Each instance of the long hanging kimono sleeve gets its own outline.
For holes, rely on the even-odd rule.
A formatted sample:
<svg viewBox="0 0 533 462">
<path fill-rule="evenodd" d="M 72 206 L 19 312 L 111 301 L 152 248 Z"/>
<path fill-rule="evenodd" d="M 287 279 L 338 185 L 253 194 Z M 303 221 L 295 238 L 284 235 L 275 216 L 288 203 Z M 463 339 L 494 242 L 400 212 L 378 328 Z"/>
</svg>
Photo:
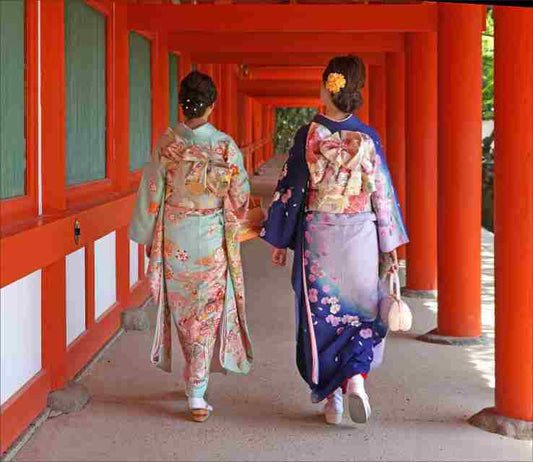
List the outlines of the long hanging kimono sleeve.
<svg viewBox="0 0 533 462">
<path fill-rule="evenodd" d="M 253 351 L 247 327 L 245 312 L 244 287 L 244 280 L 240 246 L 237 237 L 240 225 L 240 221 L 244 219 L 248 209 L 250 196 L 250 186 L 242 154 L 234 142 L 230 140 L 228 146 L 227 161 L 231 165 L 232 175 L 228 193 L 224 200 L 224 231 L 228 263 L 228 272 L 226 290 L 225 312 L 221 327 L 222 333 L 221 338 L 220 363 L 228 370 L 239 373 L 246 373 L 250 370 L 253 359 Z M 242 343 L 236 348 L 230 345 L 236 341 L 230 339 L 241 339 Z"/>
<path fill-rule="evenodd" d="M 135 208 L 129 231 L 129 235 L 132 240 L 141 244 L 150 245 L 153 239 L 153 233 L 160 208 L 164 198 L 165 184 L 165 169 L 162 163 L 158 159 L 153 159 L 144 167 L 141 181 L 136 200 Z"/>
<path fill-rule="evenodd" d="M 281 249 L 289 248 L 294 251 L 299 231 L 298 227 L 301 223 L 301 215 L 305 207 L 305 200 L 308 186 L 309 172 L 305 158 L 305 147 L 309 126 L 304 126 L 297 133 L 287 161 L 282 169 L 263 229 L 261 237 L 275 247 Z"/>
<path fill-rule="evenodd" d="M 228 147 L 228 161 L 231 165 L 232 171 L 232 176 L 228 193 L 225 203 L 226 216 L 226 220 L 230 222 L 237 222 L 245 217 L 247 211 L 249 206 L 250 194 L 250 185 L 247 173 L 244 164 L 242 154 L 232 139 Z"/>
<path fill-rule="evenodd" d="M 393 185 L 390 173 L 381 149 L 381 144 L 377 135 L 374 138 L 376 149 L 375 174 L 376 189 L 371 196 L 372 207 L 377 217 L 378 238 L 380 251 L 383 253 L 388 253 L 405 244 L 409 241 L 402 217 L 401 211 Z"/>
</svg>

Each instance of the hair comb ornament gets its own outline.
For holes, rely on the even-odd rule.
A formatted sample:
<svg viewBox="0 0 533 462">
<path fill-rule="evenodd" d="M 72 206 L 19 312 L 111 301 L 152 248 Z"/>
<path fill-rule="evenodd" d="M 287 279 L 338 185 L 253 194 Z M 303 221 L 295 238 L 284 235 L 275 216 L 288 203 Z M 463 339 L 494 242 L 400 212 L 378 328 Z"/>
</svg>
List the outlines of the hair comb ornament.
<svg viewBox="0 0 533 462">
<path fill-rule="evenodd" d="M 331 93 L 336 94 L 340 92 L 346 85 L 346 80 L 343 74 L 336 73 L 329 73 L 326 83 L 326 89 Z"/>
</svg>

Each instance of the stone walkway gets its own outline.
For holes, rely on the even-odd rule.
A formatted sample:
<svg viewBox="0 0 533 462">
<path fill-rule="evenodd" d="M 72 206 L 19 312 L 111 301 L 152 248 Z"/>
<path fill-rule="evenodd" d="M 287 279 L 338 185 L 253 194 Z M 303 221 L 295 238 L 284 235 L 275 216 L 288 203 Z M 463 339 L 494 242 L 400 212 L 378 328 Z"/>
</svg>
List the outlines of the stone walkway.
<svg viewBox="0 0 533 462">
<path fill-rule="evenodd" d="M 367 426 L 353 424 L 346 415 L 342 426 L 332 427 L 324 424 L 320 405 L 311 404 L 307 390 L 295 367 L 293 298 L 289 283 L 290 266 L 282 269 L 270 267 L 270 247 L 259 239 L 243 244 L 248 318 L 255 349 L 255 364 L 249 376 L 212 374 L 208 398 L 216 410 L 205 424 L 195 424 L 188 420 L 187 406 L 178 372 L 171 375 L 156 370 L 148 361 L 153 330 L 126 333 L 119 338 L 81 381 L 91 392 L 91 401 L 81 412 L 47 420 L 14 459 L 20 461 L 84 461 L 243 460 L 460 461 L 532 461 L 532 442 L 514 440 L 482 431 L 466 423 L 467 418 L 493 403 L 493 247 L 491 234 L 483 233 L 483 320 L 485 333 L 491 341 L 486 345 L 459 347 L 422 343 L 414 338 L 436 327 L 436 302 L 408 300 L 416 317 L 412 332 L 390 336 L 383 366 L 369 377 L 367 385 L 374 413 Z M 282 159 L 276 157 L 267 167 L 264 175 L 254 178 L 255 192 L 269 195 Z M 176 346 L 175 371 L 181 370 L 182 358 Z"/>
</svg>

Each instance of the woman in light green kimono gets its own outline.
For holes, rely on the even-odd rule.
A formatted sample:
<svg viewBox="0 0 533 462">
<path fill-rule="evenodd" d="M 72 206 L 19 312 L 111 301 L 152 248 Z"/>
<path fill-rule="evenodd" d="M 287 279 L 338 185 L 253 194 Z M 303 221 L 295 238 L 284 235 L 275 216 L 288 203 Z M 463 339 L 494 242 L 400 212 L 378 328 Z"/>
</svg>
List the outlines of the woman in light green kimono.
<svg viewBox="0 0 533 462">
<path fill-rule="evenodd" d="M 164 371 L 171 372 L 171 317 L 175 323 L 185 360 L 184 377 L 189 405 L 194 421 L 205 421 L 212 409 L 204 399 L 208 383 L 210 366 L 217 337 L 221 340 L 217 358 L 225 370 L 246 374 L 250 369 L 252 361 L 252 349 L 245 318 L 243 276 L 237 232 L 248 208 L 250 186 L 241 153 L 232 139 L 207 122 L 218 94 L 210 76 L 192 71 L 181 83 L 180 98 L 186 120 L 174 129 L 168 128 L 158 142 L 149 163 L 144 169 L 130 231 L 130 239 L 147 246 L 149 260 L 148 275 L 154 300 L 158 307 L 157 322 L 151 356 L 152 362 Z"/>
</svg>

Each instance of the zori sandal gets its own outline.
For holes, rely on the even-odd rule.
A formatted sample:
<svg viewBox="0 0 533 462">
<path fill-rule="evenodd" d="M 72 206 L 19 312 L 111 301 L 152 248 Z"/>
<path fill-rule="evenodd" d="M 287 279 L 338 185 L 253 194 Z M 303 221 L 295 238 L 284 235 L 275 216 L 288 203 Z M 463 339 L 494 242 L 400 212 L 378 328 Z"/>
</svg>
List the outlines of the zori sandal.
<svg viewBox="0 0 533 462">
<path fill-rule="evenodd" d="M 210 413 L 213 409 L 203 398 L 189 398 L 188 400 L 192 418 L 196 422 L 201 423 L 206 421 L 209 417 Z"/>
</svg>

